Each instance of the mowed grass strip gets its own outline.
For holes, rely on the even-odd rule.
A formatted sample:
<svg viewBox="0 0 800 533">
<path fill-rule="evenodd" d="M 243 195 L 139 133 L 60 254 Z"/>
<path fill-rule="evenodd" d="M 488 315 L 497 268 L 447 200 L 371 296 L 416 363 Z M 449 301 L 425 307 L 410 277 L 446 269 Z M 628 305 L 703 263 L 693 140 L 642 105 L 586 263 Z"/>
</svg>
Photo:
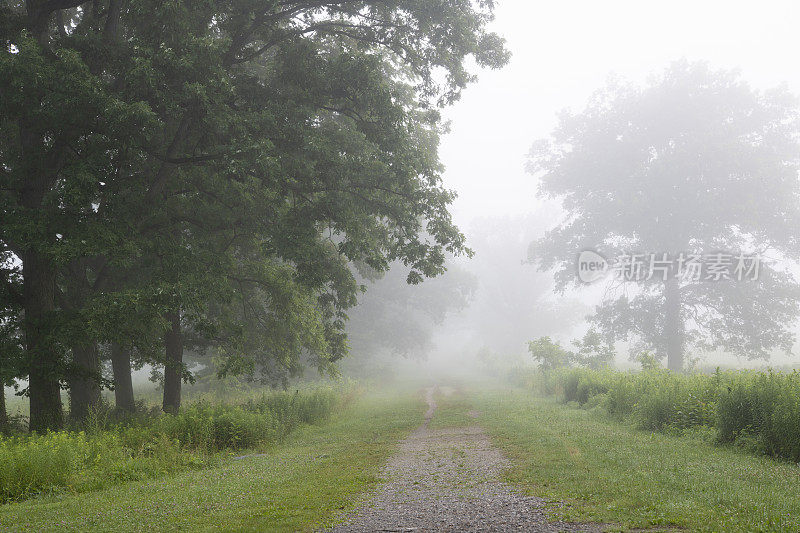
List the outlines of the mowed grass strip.
<svg viewBox="0 0 800 533">
<path fill-rule="evenodd" d="M 475 420 L 468 416 L 471 404 L 471 398 L 461 385 L 457 388 L 450 388 L 445 391 L 439 389 L 434 396 L 437 406 L 433 417 L 429 423 L 429 429 L 437 429 L 459 427 L 466 427 L 475 425 Z"/>
<path fill-rule="evenodd" d="M 507 480 L 538 496 L 568 505 L 552 507 L 552 516 L 573 521 L 592 521 L 618 524 L 620 529 L 672 526 L 693 531 L 800 531 L 800 466 L 791 463 L 753 455 L 732 447 L 715 445 L 709 435 L 676 436 L 639 430 L 613 421 L 599 414 L 562 405 L 523 390 L 488 392 L 475 390 L 472 397 L 474 408 L 481 412 L 478 421 L 512 460 L 514 467 L 507 472 Z"/>
<path fill-rule="evenodd" d="M 131 483 L 96 492 L 59 498 L 49 497 L 0 506 L 0 530 L 25 531 L 306 531 L 331 524 L 379 481 L 381 467 L 395 449 L 399 438 L 423 422 L 424 404 L 419 393 L 391 394 L 366 394 L 321 426 L 305 426 L 264 455 L 227 460 L 221 466 L 144 483 Z"/>
</svg>

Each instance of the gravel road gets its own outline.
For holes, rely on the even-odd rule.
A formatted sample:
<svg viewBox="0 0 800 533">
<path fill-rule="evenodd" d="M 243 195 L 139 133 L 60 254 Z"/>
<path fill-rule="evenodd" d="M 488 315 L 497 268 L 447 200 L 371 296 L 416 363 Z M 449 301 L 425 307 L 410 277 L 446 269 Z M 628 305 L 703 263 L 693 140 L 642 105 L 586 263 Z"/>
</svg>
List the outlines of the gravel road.
<svg viewBox="0 0 800 533">
<path fill-rule="evenodd" d="M 377 532 L 470 531 L 493 532 L 516 531 L 539 532 L 575 531 L 602 531 L 602 527 L 595 524 L 575 524 L 556 522 L 548 522 L 544 514 L 544 502 L 540 499 L 523 495 L 499 480 L 501 472 L 509 463 L 478 426 L 441 429 L 430 429 L 427 424 L 435 412 L 434 389 L 429 389 L 426 396 L 429 407 L 424 424 L 400 443 L 398 452 L 389 462 L 383 475 L 386 480 L 368 500 L 344 517 L 343 523 L 331 530 L 336 533 L 353 532 Z"/>
</svg>

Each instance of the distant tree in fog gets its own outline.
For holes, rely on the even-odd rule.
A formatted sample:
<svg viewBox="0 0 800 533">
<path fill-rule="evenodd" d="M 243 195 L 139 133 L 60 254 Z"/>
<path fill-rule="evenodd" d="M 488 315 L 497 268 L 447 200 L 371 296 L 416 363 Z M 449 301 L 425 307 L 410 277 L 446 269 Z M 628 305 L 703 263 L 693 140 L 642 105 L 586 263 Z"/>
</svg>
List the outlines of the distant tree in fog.
<svg viewBox="0 0 800 533">
<path fill-rule="evenodd" d="M 468 233 L 468 241 L 476 254 L 465 266 L 479 281 L 474 301 L 461 319 L 463 323 L 462 329 L 468 331 L 477 347 L 484 347 L 503 355 L 524 352 L 527 341 L 534 336 L 568 334 L 585 316 L 587 308 L 575 300 L 552 301 L 553 282 L 551 277 L 536 270 L 528 261 L 528 248 L 531 242 L 542 235 L 546 227 L 547 214 L 538 213 L 531 215 L 523 215 L 475 219 Z"/>
<path fill-rule="evenodd" d="M 367 290 L 359 299 L 358 305 L 350 311 L 346 329 L 352 354 L 357 360 L 386 353 L 413 358 L 424 358 L 433 345 L 434 330 L 450 314 L 461 310 L 468 305 L 475 291 L 476 279 L 461 267 L 451 263 L 447 265 L 447 273 L 419 284 L 407 284 L 407 270 L 397 263 L 386 273 L 378 273 L 365 266 L 360 268 Z"/>
<path fill-rule="evenodd" d="M 467 240 L 476 253 L 468 262 L 448 262 L 446 274 L 417 285 L 408 285 L 402 264 L 397 264 L 384 276 L 374 276 L 367 267 L 360 270 L 368 291 L 359 298 L 359 304 L 348 313 L 347 334 L 354 362 L 361 369 L 366 358 L 371 358 L 380 365 L 398 355 L 411 358 L 423 358 L 434 350 L 463 351 L 481 358 L 509 362 L 513 354 L 523 355 L 528 340 L 536 335 L 568 333 L 586 313 L 587 309 L 576 301 L 552 302 L 552 277 L 539 272 L 527 262 L 527 249 L 531 241 L 544 232 L 546 215 L 537 214 L 480 218 L 473 221 Z"/>
<path fill-rule="evenodd" d="M 548 335 L 528 342 L 528 352 L 543 371 L 549 371 L 574 365 L 581 366 L 597 370 L 608 366 L 613 363 L 614 355 L 613 347 L 595 328 L 590 328 L 581 339 L 572 342 L 576 349 L 572 351 L 562 347 L 560 343 L 552 341 Z"/>
<path fill-rule="evenodd" d="M 586 109 L 576 114 L 564 112 L 550 139 L 537 142 L 530 154 L 529 170 L 540 178 L 540 195 L 561 200 L 567 216 L 537 244 L 535 252 L 540 269 L 556 269 L 557 286 L 561 291 L 578 282 L 575 259 L 582 250 L 593 249 L 610 259 L 626 253 L 670 253 L 673 259 L 682 252 L 708 254 L 724 251 L 754 253 L 785 260 L 797 260 L 800 197 L 797 99 L 782 89 L 760 92 L 752 89 L 735 72 L 710 70 L 704 63 L 677 62 L 643 88 L 612 82 L 593 95 Z M 666 281 L 658 277 L 635 284 L 621 283 L 610 286 L 592 321 L 611 340 L 631 340 L 634 345 L 667 357 L 669 369 L 681 369 L 686 349 L 718 349 L 749 358 L 766 358 L 774 348 L 790 350 L 794 341 L 790 328 L 798 313 L 798 285 L 779 261 L 761 265 L 758 280 L 699 281 L 675 277 L 675 265 L 671 266 Z"/>
</svg>

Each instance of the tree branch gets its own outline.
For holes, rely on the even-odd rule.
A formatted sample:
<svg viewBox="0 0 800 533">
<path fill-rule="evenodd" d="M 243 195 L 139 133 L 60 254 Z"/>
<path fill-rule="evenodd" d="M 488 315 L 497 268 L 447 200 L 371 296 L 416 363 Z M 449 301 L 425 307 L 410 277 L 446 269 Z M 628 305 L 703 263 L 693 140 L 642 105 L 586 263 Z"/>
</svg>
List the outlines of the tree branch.
<svg viewBox="0 0 800 533">
<path fill-rule="evenodd" d="M 175 165 L 168 160 L 174 158 L 179 146 L 185 139 L 188 134 L 191 124 L 193 121 L 190 113 L 186 111 L 177 128 L 172 141 L 162 161 L 162 164 L 159 169 L 152 185 L 147 193 L 147 200 L 153 200 L 160 193 L 162 192 L 167 182 L 171 175 L 171 171 Z"/>
</svg>

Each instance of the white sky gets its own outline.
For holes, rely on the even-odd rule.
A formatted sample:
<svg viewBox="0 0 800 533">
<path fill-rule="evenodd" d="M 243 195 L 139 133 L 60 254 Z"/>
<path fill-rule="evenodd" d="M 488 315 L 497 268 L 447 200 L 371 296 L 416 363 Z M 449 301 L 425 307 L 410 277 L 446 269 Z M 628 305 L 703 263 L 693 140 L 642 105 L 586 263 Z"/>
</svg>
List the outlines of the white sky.
<svg viewBox="0 0 800 533">
<path fill-rule="evenodd" d="M 468 88 L 460 102 L 444 114 L 452 121 L 452 132 L 443 139 L 441 157 L 447 168 L 445 185 L 460 192 L 453 211 L 456 222 L 466 231 L 475 216 L 524 213 L 536 210 L 535 181 L 524 172 L 525 155 L 534 140 L 548 135 L 555 124 L 556 113 L 565 107 L 580 110 L 592 92 L 604 84 L 610 72 L 639 82 L 678 59 L 707 60 L 712 67 L 741 69 L 742 77 L 758 88 L 768 88 L 786 81 L 795 93 L 800 93 L 800 3 L 789 1 L 684 1 L 554 0 L 549 2 L 520 0 L 499 0 L 493 29 L 505 37 L 513 55 L 510 65 L 499 71 L 481 72 L 479 82 Z"/>
</svg>

